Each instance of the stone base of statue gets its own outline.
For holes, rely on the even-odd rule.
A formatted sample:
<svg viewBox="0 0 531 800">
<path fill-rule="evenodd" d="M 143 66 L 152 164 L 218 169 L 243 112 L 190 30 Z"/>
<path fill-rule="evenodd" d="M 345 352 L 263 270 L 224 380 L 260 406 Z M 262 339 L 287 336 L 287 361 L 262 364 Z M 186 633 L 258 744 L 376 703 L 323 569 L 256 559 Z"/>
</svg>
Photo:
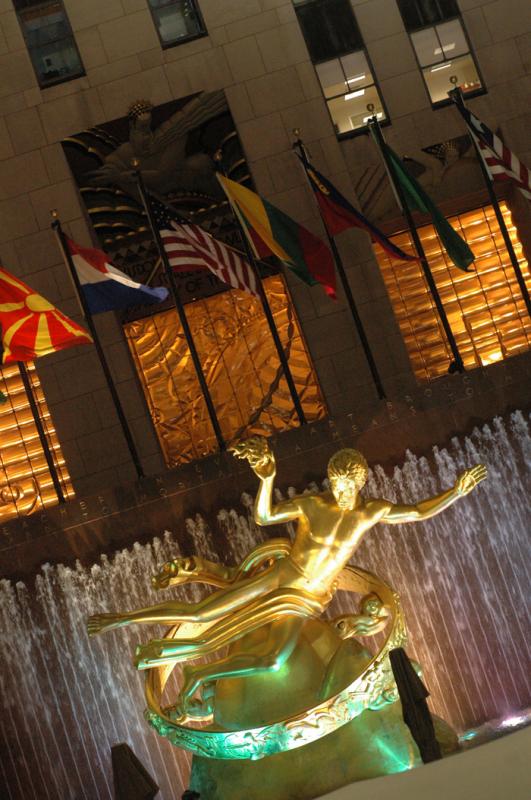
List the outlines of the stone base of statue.
<svg viewBox="0 0 531 800">
<path fill-rule="evenodd" d="M 308 800 L 325 794 L 353 782 L 406 770 L 422 763 L 417 748 L 403 720 L 400 702 L 392 702 L 374 710 L 368 710 L 330 734 L 312 743 L 258 760 L 214 759 L 194 755 L 189 787 L 208 800 Z M 331 626 L 320 620 L 311 619 L 306 622 L 294 653 L 278 672 L 217 681 L 215 697 L 215 727 L 230 730 L 253 727 L 296 714 L 339 691 L 353 675 L 359 674 L 370 660 L 370 655 L 360 644 L 352 640 L 342 641 Z M 457 749 L 457 737 L 442 720 L 435 720 L 436 733 L 444 754 Z M 266 628 L 244 638 L 230 649 L 258 649 L 261 637 L 267 636 Z"/>
</svg>

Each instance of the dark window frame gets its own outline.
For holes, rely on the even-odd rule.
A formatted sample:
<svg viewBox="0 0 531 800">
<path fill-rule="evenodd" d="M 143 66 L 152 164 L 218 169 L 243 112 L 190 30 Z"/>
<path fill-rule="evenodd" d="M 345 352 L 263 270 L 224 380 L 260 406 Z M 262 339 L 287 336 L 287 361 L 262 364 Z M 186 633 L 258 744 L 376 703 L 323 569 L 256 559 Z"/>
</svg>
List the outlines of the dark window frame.
<svg viewBox="0 0 531 800">
<path fill-rule="evenodd" d="M 482 87 L 466 93 L 466 98 L 469 99 L 484 95 L 488 92 L 486 85 L 470 41 L 468 33 L 461 14 L 446 17 L 436 22 L 430 24 L 408 28 L 404 17 L 402 17 L 414 54 L 431 106 L 434 110 L 451 105 L 452 100 L 449 98 L 433 102 L 431 95 L 430 90 L 424 75 L 424 70 L 429 69 L 446 61 L 451 61 L 454 59 L 446 57 L 443 47 L 436 29 L 438 25 L 457 20 L 460 24 L 465 39 L 468 46 L 468 52 L 461 55 L 459 58 L 468 55 L 471 57 L 477 72 Z M 433 29 L 441 47 L 441 57 L 439 60 L 429 64 L 421 65 L 412 37 L 412 35 L 429 29 Z"/>
<path fill-rule="evenodd" d="M 368 52 L 365 46 L 353 50 L 349 50 L 338 54 L 333 58 L 324 59 L 316 62 L 311 62 L 315 68 L 321 64 L 328 63 L 336 59 L 339 60 L 345 56 L 357 53 L 363 53 L 367 61 L 374 82 L 362 87 L 366 89 L 375 87 L 377 91 L 385 116 L 380 122 L 380 127 L 387 127 L 391 122 L 386 104 L 378 83 L 376 79 L 372 63 Z M 368 124 L 367 124 L 349 131 L 340 132 L 336 131 L 336 137 L 340 140 L 348 139 L 367 134 L 368 130 Z M 329 114 L 335 128 L 335 123 L 328 108 L 328 102 L 330 101 L 349 94 L 349 89 L 342 93 L 331 97 L 326 97 L 323 87 L 316 72 L 317 79 Z M 371 112 L 367 111 L 368 116 Z"/>
<path fill-rule="evenodd" d="M 370 88 L 375 87 L 383 110 L 386 117 L 380 123 L 380 127 L 386 127 L 390 125 L 391 121 L 388 110 L 377 79 L 375 73 L 374 68 L 358 25 L 354 10 L 349 2 L 350 9 L 352 14 L 356 30 L 359 37 L 359 46 L 343 50 L 339 50 L 332 56 L 313 61 L 307 41 L 306 43 L 312 64 L 315 68 L 321 64 L 328 63 L 335 60 L 339 60 L 345 56 L 357 53 L 363 53 L 369 67 L 374 82 L 362 88 Z M 343 140 L 357 137 L 362 135 L 366 135 L 368 130 L 368 124 L 367 124 L 349 131 L 340 132 L 336 130 L 335 133 L 338 140 Z M 328 113 L 335 128 L 336 124 L 333 118 L 328 105 L 328 101 L 344 96 L 349 93 L 349 88 L 343 93 L 327 98 L 316 71 L 316 75 L 320 88 Z M 315 2 L 319 2 L 319 0 L 307 0 L 307 2 L 298 5 L 310 5 Z M 304 30 L 297 15 L 299 25 L 304 38 Z M 294 4 L 295 13 L 298 6 Z"/>
<path fill-rule="evenodd" d="M 199 32 L 184 36 L 178 38 L 169 42 L 164 42 L 161 37 L 157 22 L 156 11 L 151 4 L 150 0 L 147 0 L 147 5 L 151 15 L 154 27 L 156 31 L 162 49 L 165 50 L 208 36 L 208 31 L 197 0 L 188 0 L 193 4 L 194 12 L 202 29 Z M 176 5 L 179 0 L 170 0 L 167 6 Z"/>
<path fill-rule="evenodd" d="M 13 5 L 26 47 L 39 87 L 44 90 L 60 84 L 69 82 L 86 76 L 86 71 L 78 47 L 63 0 L 53 0 L 61 7 L 64 17 L 64 22 L 70 34 L 52 41 L 57 42 L 68 41 L 73 47 L 77 55 L 80 66 L 80 71 L 72 73 L 66 76 L 57 76 L 44 81 L 34 58 L 34 52 L 36 48 L 32 46 L 28 38 L 23 14 L 24 12 L 40 6 L 46 6 L 46 2 L 28 2 L 13 0 Z"/>
<path fill-rule="evenodd" d="M 410 33 L 416 32 L 456 18 L 461 16 L 456 0 L 450 0 L 453 4 L 455 8 L 455 13 L 449 14 L 447 15 L 443 12 L 439 19 L 429 22 L 423 22 L 418 24 L 410 25 L 407 20 L 402 9 L 402 1 L 404 6 L 410 9 L 413 6 L 417 6 L 422 5 L 415 0 L 397 0 L 398 7 L 407 32 Z M 419 11 L 419 15 L 424 12 Z"/>
</svg>

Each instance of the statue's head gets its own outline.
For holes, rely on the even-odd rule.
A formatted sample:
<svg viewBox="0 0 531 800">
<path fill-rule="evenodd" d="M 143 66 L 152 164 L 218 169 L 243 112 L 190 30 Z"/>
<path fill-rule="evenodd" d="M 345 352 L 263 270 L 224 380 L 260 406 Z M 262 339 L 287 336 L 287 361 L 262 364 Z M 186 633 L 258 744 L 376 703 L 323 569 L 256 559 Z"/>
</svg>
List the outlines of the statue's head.
<svg viewBox="0 0 531 800">
<path fill-rule="evenodd" d="M 139 99 L 131 104 L 128 110 L 128 117 L 131 123 L 139 120 L 142 121 L 150 120 L 153 107 L 151 101 L 144 99 Z"/>
<path fill-rule="evenodd" d="M 353 509 L 356 501 L 357 494 L 366 483 L 368 475 L 368 465 L 363 455 L 355 449 L 345 448 L 334 454 L 329 461 L 327 471 L 331 489 L 339 507 L 346 509 Z"/>
</svg>

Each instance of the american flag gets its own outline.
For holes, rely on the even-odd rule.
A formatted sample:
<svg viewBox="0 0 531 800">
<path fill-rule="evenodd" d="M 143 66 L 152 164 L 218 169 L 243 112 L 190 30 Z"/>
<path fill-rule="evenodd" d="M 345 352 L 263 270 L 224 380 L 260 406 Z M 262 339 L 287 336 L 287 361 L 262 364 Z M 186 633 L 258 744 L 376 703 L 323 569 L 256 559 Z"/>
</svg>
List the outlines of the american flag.
<svg viewBox="0 0 531 800">
<path fill-rule="evenodd" d="M 526 199 L 531 200 L 531 172 L 501 140 L 464 105 L 461 97 L 451 93 L 454 100 L 468 127 L 470 133 L 478 146 L 484 162 L 492 180 L 514 182 Z"/>
<path fill-rule="evenodd" d="M 177 272 L 198 269 L 208 269 L 222 281 L 234 288 L 259 296 L 257 278 L 251 266 L 238 252 L 216 239 L 196 225 L 188 222 L 171 209 L 153 198 L 149 198 L 154 220 L 159 230 L 162 242 L 171 267 Z"/>
</svg>

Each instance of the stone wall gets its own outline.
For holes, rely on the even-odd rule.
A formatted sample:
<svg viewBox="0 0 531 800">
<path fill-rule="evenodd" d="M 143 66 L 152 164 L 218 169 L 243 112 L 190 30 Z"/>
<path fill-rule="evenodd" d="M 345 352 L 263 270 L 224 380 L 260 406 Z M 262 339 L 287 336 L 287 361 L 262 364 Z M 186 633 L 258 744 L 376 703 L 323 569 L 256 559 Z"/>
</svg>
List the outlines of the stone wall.
<svg viewBox="0 0 531 800">
<path fill-rule="evenodd" d="M 215 533 L 216 551 L 223 559 L 232 550 L 218 512 L 222 507 L 245 517 L 251 512 L 249 504 L 256 491 L 257 482 L 247 465 L 224 453 L 124 485 L 102 486 L 97 493 L 79 495 L 67 503 L 30 516 L 14 519 L 0 527 L 0 579 L 26 579 L 39 570 L 43 563 L 73 565 L 77 559 L 85 566 L 96 563 L 103 552 L 109 555 L 136 542 L 147 543 L 167 530 L 175 532 L 185 553 L 194 552 L 195 544 L 187 529 L 187 521 L 202 515 Z M 371 465 L 382 464 L 389 474 L 403 462 L 407 451 L 432 459 L 432 446 L 447 447 L 452 436 L 470 434 L 474 427 L 490 422 L 495 415 L 509 416 L 515 410 L 527 411 L 531 394 L 531 354 L 525 354 L 468 375 L 453 374 L 427 387 L 379 404 L 355 402 L 351 413 L 340 415 L 290 431 L 272 439 L 278 470 L 277 486 L 285 496 L 289 486 L 301 491 L 312 482 L 322 483 L 329 457 L 341 447 L 356 447 L 362 451 Z M 277 535 L 285 536 L 285 526 L 279 526 Z"/>
<path fill-rule="evenodd" d="M 353 201 L 360 170 L 378 159 L 373 147 L 364 135 L 338 143 L 290 0 L 199 0 L 209 36 L 162 50 L 145 0 L 64 0 L 86 71 L 85 77 L 42 90 L 38 88 L 11 1 L 0 0 L 0 260 L 75 319 L 80 315 L 50 228 L 50 210 L 56 208 L 68 232 L 82 244 L 91 241 L 80 203 L 59 142 L 64 136 L 124 115 L 131 101 L 147 96 L 155 105 L 203 90 L 225 89 L 258 191 L 315 232 L 323 234 L 313 201 L 291 149 L 292 129 L 299 126 L 316 165 Z M 78 495 L 85 495 L 134 478 L 134 471 L 94 351 L 76 347 L 38 362 L 39 373 Z M 517 0 L 460 0 L 463 17 L 489 93 L 469 104 L 491 127 L 500 127 L 508 145 L 530 162 L 529 136 L 530 9 Z M 393 124 L 385 130 L 389 142 L 401 153 L 415 154 L 420 148 L 463 133 L 463 126 L 452 108 L 432 110 L 395 0 L 352 1 Z M 293 297 L 331 413 L 347 413 L 357 403 L 373 402 L 375 394 L 356 333 L 342 296 L 333 304 L 318 287 L 310 289 L 288 275 Z M 389 300 L 365 233 L 343 233 L 340 244 L 359 309 L 385 384 L 392 397 L 412 391 L 416 386 Z M 118 322 L 109 314 L 96 320 L 147 474 L 159 472 L 164 465 Z"/>
</svg>

